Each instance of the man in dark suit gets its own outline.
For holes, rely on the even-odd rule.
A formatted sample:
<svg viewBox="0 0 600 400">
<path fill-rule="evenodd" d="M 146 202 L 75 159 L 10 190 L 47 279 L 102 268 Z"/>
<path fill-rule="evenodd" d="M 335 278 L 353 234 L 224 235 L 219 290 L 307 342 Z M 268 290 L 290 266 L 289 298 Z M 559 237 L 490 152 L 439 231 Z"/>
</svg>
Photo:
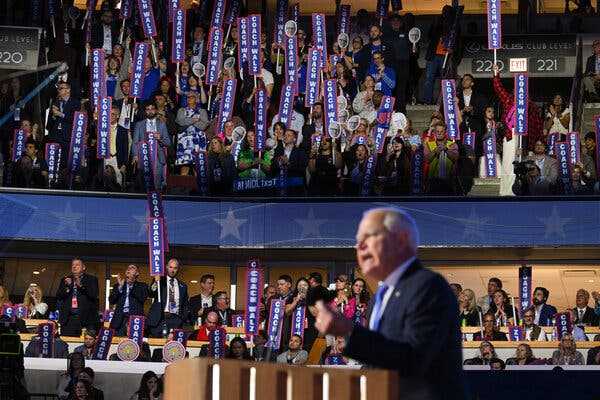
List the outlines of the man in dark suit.
<svg viewBox="0 0 600 400">
<path fill-rule="evenodd" d="M 47 142 L 56 142 L 60 144 L 62 149 L 63 154 L 68 154 L 74 113 L 80 109 L 81 106 L 80 101 L 71 97 L 71 85 L 67 82 L 60 82 L 57 87 L 58 95 L 56 99 L 52 101 L 47 121 L 46 128 L 48 132 Z M 61 165 L 65 165 L 67 157 L 61 157 Z"/>
<path fill-rule="evenodd" d="M 552 326 L 552 320 L 557 312 L 557 309 L 553 306 L 546 303 L 549 296 L 549 292 L 546 288 L 542 287 L 536 287 L 533 294 L 533 303 L 535 310 L 535 323 L 540 326 Z"/>
<path fill-rule="evenodd" d="M 583 81 L 584 89 L 588 101 L 596 101 L 600 100 L 600 40 L 594 40 L 592 47 L 594 53 L 588 57 L 586 64 Z"/>
<path fill-rule="evenodd" d="M 127 336 L 127 324 L 130 315 L 144 316 L 144 304 L 148 296 L 148 287 L 145 283 L 136 281 L 139 275 L 138 267 L 132 264 L 127 267 L 124 278 L 119 274 L 117 277 L 117 284 L 114 285 L 109 298 L 110 304 L 116 305 L 113 317 L 109 326 L 114 329 L 117 336 Z"/>
<path fill-rule="evenodd" d="M 97 330 L 99 324 L 98 311 L 98 281 L 96 277 L 86 273 L 86 267 L 82 260 L 78 258 L 73 258 L 71 268 L 71 274 L 61 280 L 56 295 L 59 306 L 59 321 L 61 328 L 61 335 L 80 337 L 82 328 Z"/>
<path fill-rule="evenodd" d="M 284 134 L 283 143 L 279 143 L 274 152 L 274 161 L 272 165 L 274 175 L 278 176 L 283 167 L 287 168 L 287 174 L 288 178 L 300 178 L 304 179 L 306 169 L 308 162 L 306 153 L 304 149 L 296 146 L 298 133 L 291 129 L 287 129 Z"/>
<path fill-rule="evenodd" d="M 167 276 L 163 277 L 155 276 L 155 280 L 150 287 L 150 296 L 155 300 L 149 311 L 147 322 L 153 337 L 161 337 L 166 336 L 171 329 L 181 328 L 188 315 L 188 294 L 187 285 L 176 278 L 181 265 L 178 260 L 173 258 L 167 264 L 166 270 Z M 158 290 L 160 284 L 160 297 Z"/>
<path fill-rule="evenodd" d="M 576 294 L 576 306 L 577 307 L 573 308 L 575 319 L 574 324 L 581 325 L 598 326 L 599 320 L 597 315 L 595 314 L 594 309 L 588 306 L 590 297 L 590 295 L 588 291 L 584 289 L 579 289 Z"/>
<path fill-rule="evenodd" d="M 112 49 L 114 45 L 118 43 L 119 37 L 119 29 L 116 24 L 113 23 L 113 16 L 111 10 L 107 9 L 102 12 L 101 18 L 99 24 L 94 24 L 91 29 L 91 48 L 103 48 L 107 55 L 112 54 Z"/>
<path fill-rule="evenodd" d="M 226 326 L 231 326 L 234 310 L 230 308 L 229 303 L 229 297 L 225 291 L 219 291 L 214 294 L 212 301 L 212 306 L 207 310 L 216 312 L 219 318 L 219 325 Z"/>
<path fill-rule="evenodd" d="M 461 128 L 464 132 L 469 130 L 477 133 L 476 148 L 476 154 L 480 157 L 483 153 L 483 138 L 486 132 L 486 128 L 483 123 L 485 108 L 487 104 L 487 99 L 475 89 L 475 80 L 471 74 L 464 74 L 461 81 L 461 89 L 457 89 L 457 94 L 459 106 L 462 116 L 462 124 Z"/>
<path fill-rule="evenodd" d="M 461 339 L 459 328 L 457 300 L 444 277 L 421 266 L 416 256 L 419 236 L 414 220 L 403 211 L 393 208 L 381 208 L 366 211 L 357 231 L 357 259 L 362 273 L 371 280 L 382 281 L 369 308 L 368 327 L 354 326 L 353 322 L 321 302 L 317 303 L 318 314 L 316 325 L 320 332 L 347 337 L 347 343 L 343 354 L 374 367 L 396 370 L 401 378 L 399 386 L 402 399 L 464 399 L 466 395 L 463 381 Z"/>
</svg>

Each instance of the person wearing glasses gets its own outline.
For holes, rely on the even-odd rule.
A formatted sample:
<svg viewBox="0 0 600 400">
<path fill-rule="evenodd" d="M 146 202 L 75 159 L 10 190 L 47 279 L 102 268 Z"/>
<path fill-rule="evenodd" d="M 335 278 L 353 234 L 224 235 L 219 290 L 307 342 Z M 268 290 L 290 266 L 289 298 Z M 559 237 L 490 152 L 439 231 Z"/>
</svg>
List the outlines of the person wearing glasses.
<svg viewBox="0 0 600 400">
<path fill-rule="evenodd" d="M 538 325 L 534 323 L 535 316 L 535 312 L 534 308 L 528 308 L 523 315 L 523 327 L 525 336 L 525 340 L 530 341 L 546 341 L 547 337 L 545 331 Z"/>
<path fill-rule="evenodd" d="M 226 326 L 231 326 L 231 319 L 234 312 L 229 305 L 229 297 L 226 292 L 222 291 L 218 291 L 213 297 L 213 304 L 210 310 L 216 312 L 219 318 L 219 325 Z"/>
<path fill-rule="evenodd" d="M 396 73 L 393 69 L 385 65 L 385 59 L 383 53 L 379 51 L 377 51 L 372 54 L 373 62 L 369 69 L 369 74 L 375 81 L 375 90 L 381 90 L 385 96 L 391 96 L 396 86 Z"/>
</svg>

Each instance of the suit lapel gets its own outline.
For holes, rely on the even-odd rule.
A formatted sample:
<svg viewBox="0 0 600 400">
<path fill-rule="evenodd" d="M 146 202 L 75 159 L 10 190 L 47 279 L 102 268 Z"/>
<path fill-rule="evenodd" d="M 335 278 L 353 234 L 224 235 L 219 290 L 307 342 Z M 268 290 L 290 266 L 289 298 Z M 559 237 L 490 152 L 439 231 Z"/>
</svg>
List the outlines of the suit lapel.
<svg viewBox="0 0 600 400">
<path fill-rule="evenodd" d="M 391 293 L 380 320 L 379 327 L 379 331 L 381 331 L 387 316 L 391 315 L 393 313 L 397 316 L 401 316 L 405 309 L 403 302 L 403 293 L 406 289 L 405 287 L 407 280 L 410 276 L 420 265 L 418 259 L 415 259 L 404 272 L 395 284 L 392 293 Z"/>
</svg>

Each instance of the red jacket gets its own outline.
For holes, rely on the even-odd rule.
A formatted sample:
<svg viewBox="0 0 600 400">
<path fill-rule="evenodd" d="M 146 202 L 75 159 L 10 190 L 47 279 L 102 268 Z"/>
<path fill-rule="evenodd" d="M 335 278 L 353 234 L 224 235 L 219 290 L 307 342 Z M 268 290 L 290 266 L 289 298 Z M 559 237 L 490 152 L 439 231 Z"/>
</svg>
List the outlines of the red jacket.
<svg viewBox="0 0 600 400">
<path fill-rule="evenodd" d="M 541 140 L 545 143 L 543 136 L 543 120 L 540 109 L 532 101 L 528 101 L 528 131 L 527 144 L 529 150 L 533 151 L 536 140 Z M 507 113 L 510 111 L 514 104 L 514 95 L 506 90 L 503 86 L 498 75 L 493 77 L 493 85 L 495 93 L 498 97 L 503 110 L 502 121 L 506 120 Z M 508 138 L 512 137 L 512 133 L 510 129 L 506 129 L 506 137 Z"/>
</svg>

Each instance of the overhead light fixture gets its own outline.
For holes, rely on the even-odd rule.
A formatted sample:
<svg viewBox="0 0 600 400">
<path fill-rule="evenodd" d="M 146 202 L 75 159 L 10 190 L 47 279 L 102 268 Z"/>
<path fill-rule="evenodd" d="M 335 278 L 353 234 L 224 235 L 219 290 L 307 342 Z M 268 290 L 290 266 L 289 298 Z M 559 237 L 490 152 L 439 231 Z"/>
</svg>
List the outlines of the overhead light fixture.
<svg viewBox="0 0 600 400">
<path fill-rule="evenodd" d="M 111 274 L 112 279 L 113 278 L 117 278 L 118 276 L 118 274 Z"/>
<path fill-rule="evenodd" d="M 594 280 L 590 279 L 589 281 L 588 279 L 588 283 L 594 283 Z"/>
<path fill-rule="evenodd" d="M 40 271 L 36 270 L 34 270 L 33 273 L 35 275 L 39 275 L 40 273 Z"/>
<path fill-rule="evenodd" d="M 197 280 L 191 280 L 190 283 L 195 284 L 199 283 L 198 282 Z"/>
</svg>

